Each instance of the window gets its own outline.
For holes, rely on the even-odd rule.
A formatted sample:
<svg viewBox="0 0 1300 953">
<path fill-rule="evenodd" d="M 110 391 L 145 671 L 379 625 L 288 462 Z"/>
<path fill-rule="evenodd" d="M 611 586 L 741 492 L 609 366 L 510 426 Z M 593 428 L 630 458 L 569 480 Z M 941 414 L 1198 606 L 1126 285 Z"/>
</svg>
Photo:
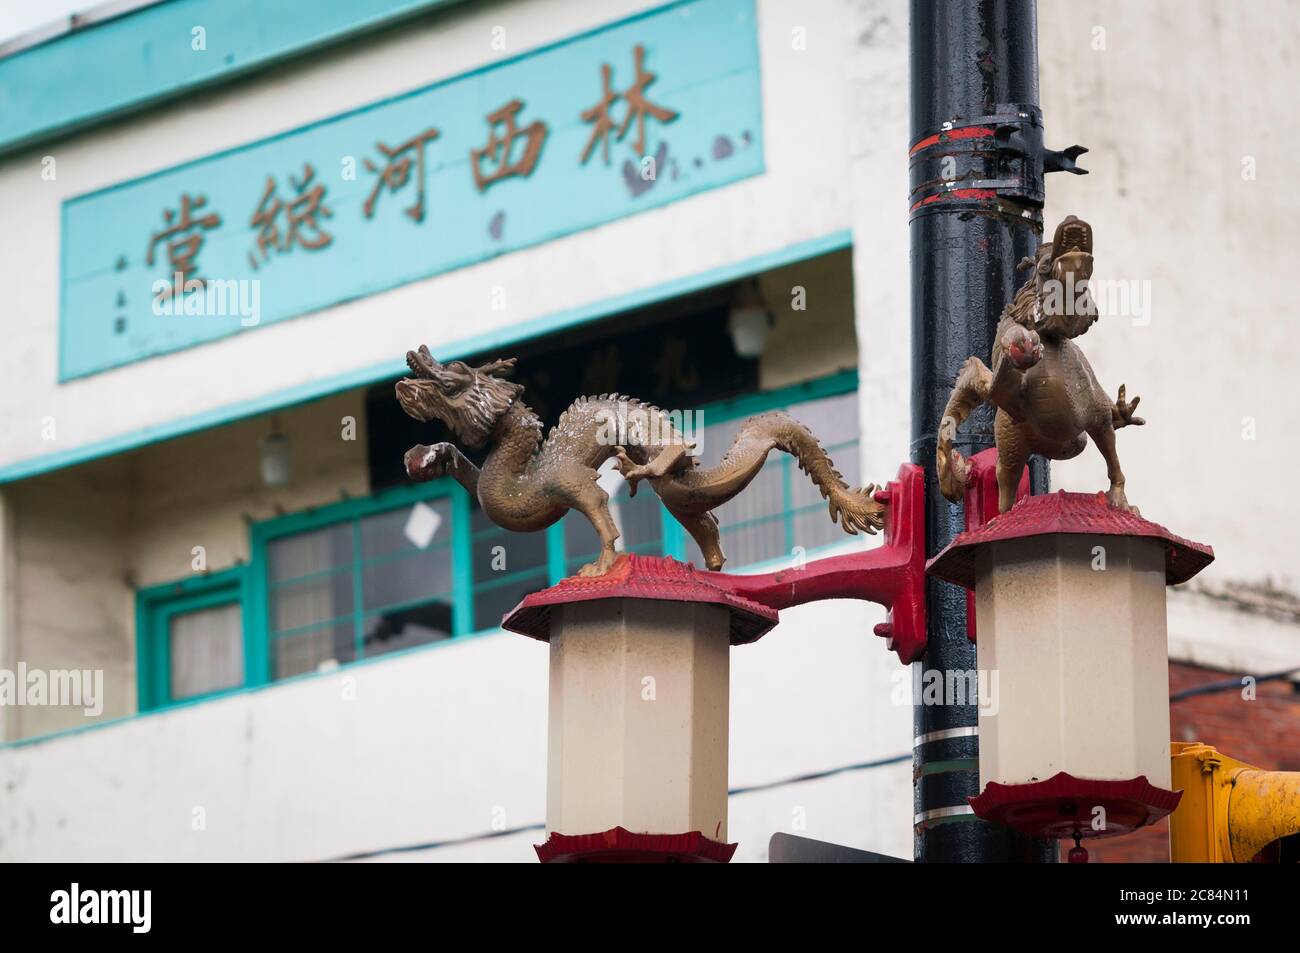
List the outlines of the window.
<svg viewBox="0 0 1300 953">
<path fill-rule="evenodd" d="M 471 512 L 473 598 L 471 631 L 495 629 L 502 619 L 525 595 L 545 588 L 552 582 L 547 532 L 513 533 L 492 524 L 475 503 Z"/>
<path fill-rule="evenodd" d="M 180 700 L 236 687 L 243 682 L 242 613 L 239 604 L 233 602 L 206 608 L 194 609 L 172 615 L 167 632 L 170 660 L 170 696 L 172 700 Z"/>
<path fill-rule="evenodd" d="M 258 582 L 265 587 L 267 679 L 279 679 L 448 638 L 456 632 L 453 500 L 444 488 L 440 497 L 420 498 L 421 487 L 412 492 L 389 494 L 261 524 L 254 564 L 263 567 Z"/>
<path fill-rule="evenodd" d="M 715 512 L 719 520 L 721 541 L 729 570 L 790 556 L 797 546 L 806 552 L 845 540 L 843 529 L 829 520 L 827 506 L 818 489 L 790 455 L 773 451 L 748 488 Z M 849 382 L 844 374 L 826 381 L 824 388 L 796 388 L 781 401 L 745 400 L 711 415 L 706 409 L 700 450 L 702 467 L 715 466 L 729 447 L 742 422 L 754 413 L 785 408 L 793 417 L 811 427 L 850 487 L 860 485 L 859 438 L 856 389 L 817 397 L 818 390 L 832 390 Z M 703 557 L 693 539 L 683 533 L 684 558 L 703 566 Z"/>
<path fill-rule="evenodd" d="M 245 684 L 245 653 L 242 598 L 242 569 L 143 590 L 137 598 L 137 671 L 139 708 L 145 710 L 219 693 Z"/>
<path fill-rule="evenodd" d="M 546 531 L 514 534 L 493 525 L 464 490 L 448 479 L 385 490 L 375 495 L 280 517 L 252 526 L 250 566 L 142 591 L 137 602 L 141 710 L 265 683 L 495 628 L 523 596 L 551 585 L 596 558 L 600 546 L 594 530 L 581 514 L 571 513 Z M 729 571 L 846 540 L 841 528 L 831 523 L 818 490 L 788 455 L 773 452 L 747 490 L 717 510 Z M 755 394 L 703 409 L 701 466 L 716 465 L 746 417 L 780 407 L 813 428 L 849 485 L 859 485 L 856 374 L 848 372 L 772 394 Z M 669 515 L 648 486 L 632 498 L 620 476 L 603 474 L 624 551 L 704 562 L 693 540 Z"/>
<path fill-rule="evenodd" d="M 602 483 L 610 494 L 610 514 L 620 533 L 619 545 L 623 551 L 647 555 L 660 555 L 666 552 L 664 541 L 664 518 L 671 519 L 666 513 L 648 484 L 642 486 L 635 497 L 630 497 L 627 485 L 609 459 L 602 468 Z M 599 538 L 590 522 L 581 513 L 569 512 L 561 522 L 562 533 L 558 541 L 563 553 L 563 576 L 570 575 L 597 558 L 600 548 Z"/>
</svg>

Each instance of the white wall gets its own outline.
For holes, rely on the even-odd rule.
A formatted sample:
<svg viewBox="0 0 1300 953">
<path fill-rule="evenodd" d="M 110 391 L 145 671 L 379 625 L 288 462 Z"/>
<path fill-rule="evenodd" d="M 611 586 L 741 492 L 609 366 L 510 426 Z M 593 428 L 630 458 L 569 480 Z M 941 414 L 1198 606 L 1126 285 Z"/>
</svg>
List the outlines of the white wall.
<svg viewBox="0 0 1300 953">
<path fill-rule="evenodd" d="M 545 801 L 547 646 L 504 632 L 436 646 L 250 692 L 0 750 L 0 789 L 6 792 L 0 820 L 0 860 L 320 860 L 388 848 L 464 838 L 544 821 Z M 910 752 L 911 703 L 894 704 L 896 678 L 906 687 L 906 671 L 870 632 L 883 613 L 865 604 L 829 603 L 787 611 L 781 624 L 756 644 L 732 650 L 731 787 L 749 786 Z M 910 762 L 732 797 L 730 826 L 738 860 L 765 860 L 769 835 L 780 830 L 910 857 Z M 383 859 L 534 861 L 540 831 Z M 196 807 L 203 809 L 207 830 L 193 830 Z"/>
<path fill-rule="evenodd" d="M 1096 276 L 1151 282 L 1151 321 L 1143 327 L 1126 318 L 1103 320 L 1078 341 L 1110 394 L 1125 382 L 1130 396 L 1141 395 L 1146 427 L 1121 430 L 1117 446 L 1128 481 L 1128 497 L 1148 517 L 1215 548 L 1217 560 L 1199 581 L 1220 588 L 1232 580 L 1273 580 L 1279 587 L 1297 593 L 1295 528 L 1300 519 L 1300 497 L 1288 487 L 1299 462 L 1300 404 L 1293 396 L 1300 351 L 1295 325 L 1296 300 L 1286 259 L 1300 209 L 1295 123 L 1285 119 L 1294 112 L 1295 63 L 1300 54 L 1300 5 L 1279 0 L 1233 3 L 1212 0 L 1147 2 L 1042 0 L 1039 10 L 1041 82 L 1049 145 L 1084 144 L 1092 149 L 1082 160 L 1090 176 L 1049 176 L 1049 223 L 1075 212 L 1095 225 Z M 1053 466 L 1054 483 L 1072 491 L 1104 488 L 1106 467 L 1093 447 L 1074 461 Z M 1257 179 L 1242 180 L 1242 160 L 1249 155 L 1257 162 Z M 1105 29 L 1106 50 L 1092 49 L 1095 28 Z M 1243 439 L 1247 417 L 1255 420 L 1256 439 Z"/>
</svg>

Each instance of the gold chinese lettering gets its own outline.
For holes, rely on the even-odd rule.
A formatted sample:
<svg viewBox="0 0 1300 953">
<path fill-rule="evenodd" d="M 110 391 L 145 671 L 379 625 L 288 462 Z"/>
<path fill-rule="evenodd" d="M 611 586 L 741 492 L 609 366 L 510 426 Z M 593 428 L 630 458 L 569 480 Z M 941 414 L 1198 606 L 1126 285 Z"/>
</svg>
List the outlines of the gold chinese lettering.
<svg viewBox="0 0 1300 953">
<path fill-rule="evenodd" d="M 206 205 L 207 199 L 202 195 L 191 196 L 186 193 L 181 196 L 179 210 L 163 209 L 164 228 L 153 234 L 147 249 L 146 262 L 150 267 L 154 264 L 156 246 L 165 241 L 168 260 L 175 280 L 158 291 L 157 298 L 180 295 L 193 281 L 201 287 L 205 281 L 196 275 L 197 267 L 194 261 L 205 240 L 205 232 L 222 224 L 220 216 L 214 213 L 195 218 L 195 212 Z"/>
<path fill-rule="evenodd" d="M 332 235 L 325 231 L 318 220 L 319 216 L 332 217 L 332 210 L 324 204 L 325 186 L 320 183 L 311 186 L 316 170 L 308 163 L 304 163 L 303 178 L 288 177 L 296 195 L 287 202 L 278 197 L 275 179 L 269 175 L 262 197 L 250 221 L 250 227 L 258 229 L 255 241 L 256 251 L 249 254 L 250 263 L 256 269 L 259 263 L 256 252 L 260 252 L 262 262 L 267 261 L 272 251 L 283 252 L 291 250 L 295 244 L 307 250 L 313 250 L 328 246 L 332 241 Z M 282 234 L 280 226 L 281 212 L 287 226 Z"/>
<path fill-rule="evenodd" d="M 580 164 L 586 163 L 598 141 L 601 145 L 602 157 L 605 164 L 609 164 L 609 138 L 616 126 L 610 113 L 612 105 L 621 97 L 627 105 L 625 115 L 615 134 L 617 140 L 622 141 L 635 119 L 638 134 L 632 144 L 637 156 L 644 156 L 646 152 L 645 124 L 647 115 L 661 123 L 670 123 L 679 116 L 677 112 L 650 102 L 646 97 L 646 90 L 658 77 L 644 68 L 645 48 L 639 44 L 634 48 L 635 78 L 633 84 L 620 94 L 610 88 L 612 69 L 607 63 L 601 66 L 602 98 L 592 107 L 580 113 L 580 118 L 585 122 L 594 124 L 591 135 L 580 157 Z"/>
<path fill-rule="evenodd" d="M 471 164 L 476 187 L 482 192 L 495 182 L 511 176 L 528 177 L 534 169 L 547 133 L 547 126 L 538 119 L 522 130 L 517 128 L 516 118 L 524 103 L 517 98 L 488 115 L 489 137 L 484 148 L 471 150 Z M 521 138 L 526 138 L 522 153 L 515 163 L 510 161 L 515 142 Z M 495 170 L 485 173 L 482 166 L 485 159 L 496 166 Z"/>
<path fill-rule="evenodd" d="M 439 136 L 439 131 L 432 127 L 396 146 L 392 147 L 377 141 L 376 146 L 388 161 L 381 170 L 368 157 L 364 162 L 368 170 L 377 174 L 375 184 L 362 208 L 366 218 L 372 218 L 381 187 L 393 192 L 403 187 L 411 177 L 412 159 L 410 153 L 415 153 L 417 188 L 416 203 L 403 211 L 416 222 L 422 222 L 425 214 L 425 145 Z"/>
</svg>

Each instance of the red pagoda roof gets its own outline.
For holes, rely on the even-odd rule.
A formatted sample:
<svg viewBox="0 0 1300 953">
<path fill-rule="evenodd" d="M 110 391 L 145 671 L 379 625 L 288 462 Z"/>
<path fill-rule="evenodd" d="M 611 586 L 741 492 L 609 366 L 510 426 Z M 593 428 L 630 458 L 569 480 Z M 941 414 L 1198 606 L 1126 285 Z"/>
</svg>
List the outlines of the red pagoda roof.
<svg viewBox="0 0 1300 953">
<path fill-rule="evenodd" d="M 546 589 L 526 596 L 502 621 L 503 629 L 544 641 L 549 641 L 551 606 L 605 599 L 629 598 L 718 604 L 730 609 L 730 644 L 736 645 L 755 641 L 776 625 L 779 616 L 775 609 L 736 594 L 711 581 L 691 565 L 671 558 L 623 554 L 604 576 L 570 577 Z"/>
<path fill-rule="evenodd" d="M 1211 547 L 1175 535 L 1165 528 L 1135 514 L 1112 507 L 1101 492 L 1091 494 L 1059 492 L 1023 498 L 1008 511 L 976 529 L 958 535 L 946 548 L 927 563 L 927 574 L 972 589 L 975 585 L 976 550 L 985 543 L 1051 534 L 1142 537 L 1162 541 L 1165 551 L 1166 582 L 1170 586 L 1191 579 L 1215 558 Z"/>
</svg>

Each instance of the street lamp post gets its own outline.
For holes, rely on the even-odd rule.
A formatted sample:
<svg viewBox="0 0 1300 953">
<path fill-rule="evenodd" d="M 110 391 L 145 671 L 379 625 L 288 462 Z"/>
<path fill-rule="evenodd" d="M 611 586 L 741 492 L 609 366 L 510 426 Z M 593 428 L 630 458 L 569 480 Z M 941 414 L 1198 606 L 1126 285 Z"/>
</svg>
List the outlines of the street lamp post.
<svg viewBox="0 0 1300 953">
<path fill-rule="evenodd" d="M 927 557 L 936 554 L 965 527 L 962 504 L 950 504 L 939 492 L 935 471 L 935 435 L 958 369 L 969 355 L 989 355 L 1000 312 L 1015 292 L 1017 262 L 1035 251 L 1042 231 L 1043 174 L 1050 171 L 1073 171 L 1079 146 L 1059 152 L 1044 150 L 1038 84 L 1035 0 L 912 0 L 910 26 L 911 141 L 909 158 L 912 327 L 912 461 L 926 468 Z M 975 818 L 967 799 L 979 792 L 977 705 L 971 698 L 924 705 L 921 692 L 914 692 L 915 857 L 919 861 L 1052 862 L 1056 847 Z M 976 668 L 975 647 L 968 637 L 966 593 L 956 586 L 932 578 L 927 591 L 928 654 L 914 665 L 914 685 L 936 674 L 948 684 Z M 994 445 L 992 407 L 982 407 L 963 428 L 956 447 L 967 459 Z M 1031 492 L 1042 493 L 1049 487 L 1046 460 L 1031 459 Z"/>
</svg>

